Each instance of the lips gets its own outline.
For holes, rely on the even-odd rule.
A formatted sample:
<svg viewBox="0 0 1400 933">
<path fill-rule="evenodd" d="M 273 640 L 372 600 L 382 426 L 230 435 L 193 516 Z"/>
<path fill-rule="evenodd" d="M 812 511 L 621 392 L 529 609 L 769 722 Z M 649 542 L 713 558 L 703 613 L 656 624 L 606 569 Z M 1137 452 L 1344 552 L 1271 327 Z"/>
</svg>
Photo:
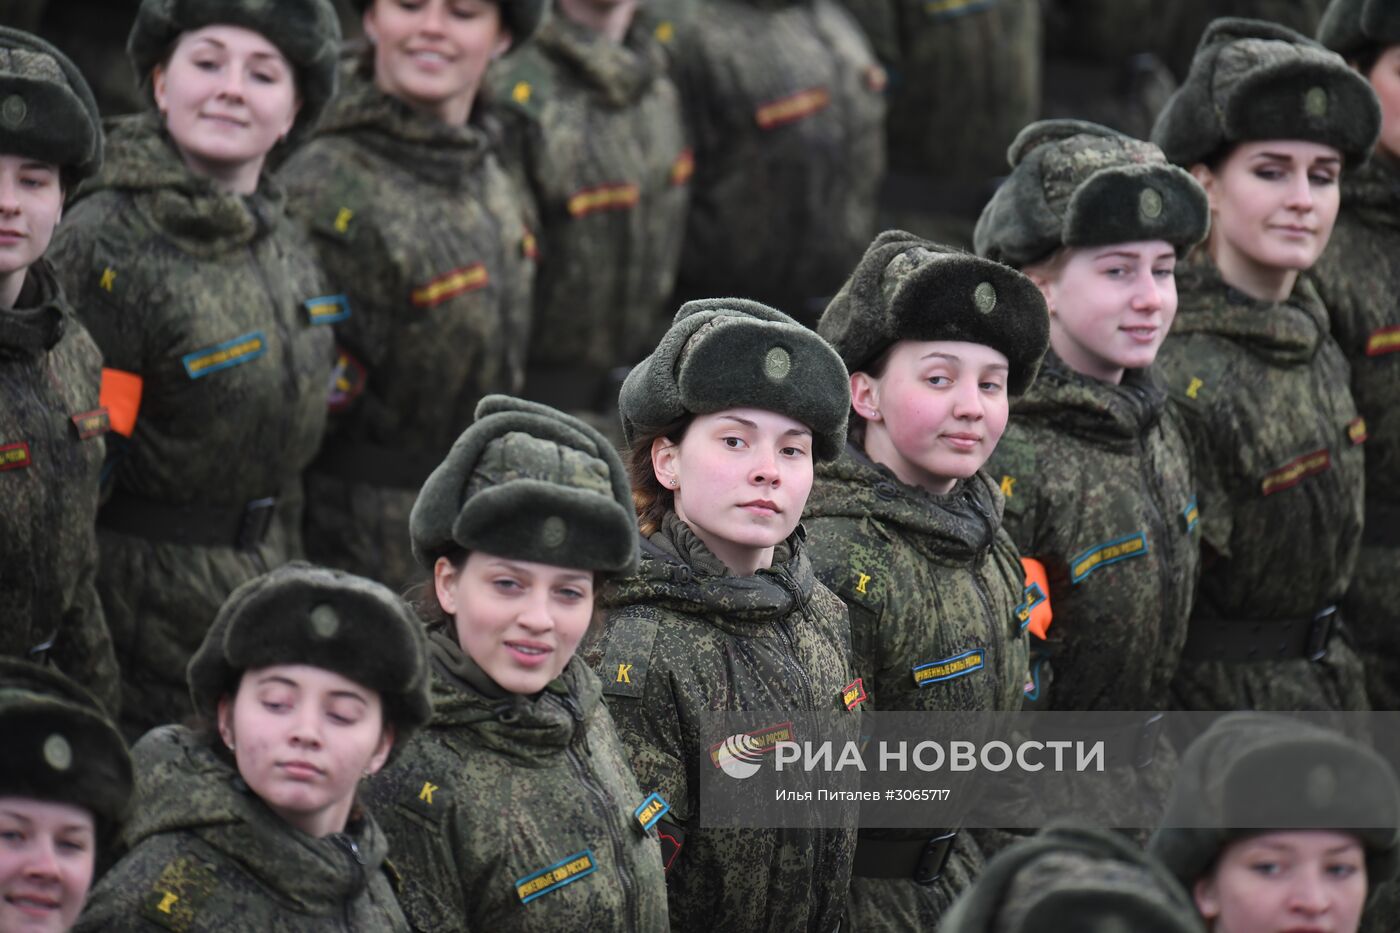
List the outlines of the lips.
<svg viewBox="0 0 1400 933">
<path fill-rule="evenodd" d="M 229 115 L 221 114 L 201 114 L 201 118 L 209 121 L 231 126 L 240 127 L 246 127 L 248 122 Z"/>
<path fill-rule="evenodd" d="M 298 780 L 312 780 L 324 775 L 324 770 L 308 762 L 300 760 L 278 762 L 278 767 L 287 775 Z"/>
<path fill-rule="evenodd" d="M 954 432 L 941 435 L 943 440 L 955 449 L 962 450 L 972 450 L 978 447 L 982 440 L 982 436 L 965 432 Z"/>
<path fill-rule="evenodd" d="M 782 510 L 772 500 L 760 499 L 741 503 L 740 507 L 756 514 L 771 515 L 779 514 Z"/>
<path fill-rule="evenodd" d="M 18 893 L 5 896 L 4 900 L 24 913 L 36 916 L 46 915 L 59 909 L 61 905 L 59 900 L 50 896 L 36 893 Z"/>
<path fill-rule="evenodd" d="M 514 661 L 522 666 L 531 667 L 542 665 L 554 651 L 552 646 L 538 642 L 523 640 L 516 640 L 503 643 Z"/>
</svg>

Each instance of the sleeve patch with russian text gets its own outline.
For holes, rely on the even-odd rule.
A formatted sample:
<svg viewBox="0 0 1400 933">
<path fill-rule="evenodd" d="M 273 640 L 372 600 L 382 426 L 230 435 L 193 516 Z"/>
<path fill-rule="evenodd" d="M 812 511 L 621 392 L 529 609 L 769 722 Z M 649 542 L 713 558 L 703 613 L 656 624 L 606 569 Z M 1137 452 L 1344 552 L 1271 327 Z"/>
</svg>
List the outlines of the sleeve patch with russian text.
<svg viewBox="0 0 1400 933">
<path fill-rule="evenodd" d="M 671 810 L 670 806 L 660 794 L 652 791 L 632 813 L 642 831 L 649 831 Z"/>
<path fill-rule="evenodd" d="M 254 331 L 210 347 L 192 352 L 181 357 L 181 361 L 190 379 L 199 379 L 216 372 L 252 361 L 264 355 L 266 351 L 266 342 L 262 331 Z"/>
<path fill-rule="evenodd" d="M 1081 582 L 1096 570 L 1122 561 L 1147 555 L 1149 551 L 1146 533 L 1141 532 L 1126 536 L 1092 547 L 1073 558 L 1070 563 L 1071 581 L 1075 585 Z"/>
<path fill-rule="evenodd" d="M 986 653 L 981 649 L 973 649 L 945 659 L 923 663 L 913 666 L 912 673 L 915 685 L 921 688 L 934 684 L 966 676 L 984 668 L 986 661 Z"/>
<path fill-rule="evenodd" d="M 516 890 L 522 904 L 526 904 L 536 899 L 581 879 L 596 871 L 597 867 L 591 850 L 586 849 L 571 855 L 537 872 L 519 879 L 515 882 Z"/>
</svg>

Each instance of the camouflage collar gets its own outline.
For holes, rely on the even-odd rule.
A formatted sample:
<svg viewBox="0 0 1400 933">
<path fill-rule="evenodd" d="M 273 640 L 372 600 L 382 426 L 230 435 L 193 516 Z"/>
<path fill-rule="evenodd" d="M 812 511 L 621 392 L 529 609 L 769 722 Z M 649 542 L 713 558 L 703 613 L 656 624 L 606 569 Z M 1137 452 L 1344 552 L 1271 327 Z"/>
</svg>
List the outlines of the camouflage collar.
<svg viewBox="0 0 1400 933">
<path fill-rule="evenodd" d="M 1176 274 L 1179 298 L 1178 312 L 1171 335 L 1208 334 L 1230 340 L 1276 365 L 1298 365 L 1311 361 L 1329 331 L 1327 313 L 1307 275 L 1300 276 L 1291 296 L 1284 302 L 1260 301 L 1244 294 L 1226 284 L 1214 264 L 1202 249 L 1190 261 L 1178 265 Z"/>
<path fill-rule="evenodd" d="M 28 267 L 16 309 L 0 309 L 0 357 L 35 357 L 53 348 L 64 335 L 67 315 L 63 304 L 62 293 L 51 268 L 45 260 L 41 259 Z"/>
<path fill-rule="evenodd" d="M 1113 385 L 1093 379 L 1073 370 L 1051 349 L 1047 354 L 1036 381 L 1025 396 L 1013 402 L 1012 411 L 1016 419 L 1036 419 L 1094 445 L 1109 446 L 1135 443 L 1160 421 L 1167 399 L 1166 387 L 1153 369 L 1125 371 L 1121 385 Z"/>
<path fill-rule="evenodd" d="M 926 557 L 944 560 L 969 561 L 978 559 L 992 543 L 1002 522 L 1003 501 L 996 485 L 983 473 L 958 482 L 949 493 L 940 497 L 901 481 L 887 468 L 870 460 L 856 445 L 849 443 L 841 458 L 817 467 L 817 480 L 805 512 L 810 516 L 868 517 L 892 526 Z"/>
<path fill-rule="evenodd" d="M 622 44 L 612 43 L 556 12 L 542 26 L 533 40 L 545 53 L 560 61 L 600 93 L 611 107 L 620 108 L 638 100 L 662 73 L 665 67 L 664 54 L 652 35 L 635 18 Z"/>
<path fill-rule="evenodd" d="M 1367 225 L 1395 227 L 1400 226 L 1400 163 L 1378 152 L 1356 169 L 1343 175 L 1341 183 L 1343 212 L 1358 215 Z"/>
</svg>

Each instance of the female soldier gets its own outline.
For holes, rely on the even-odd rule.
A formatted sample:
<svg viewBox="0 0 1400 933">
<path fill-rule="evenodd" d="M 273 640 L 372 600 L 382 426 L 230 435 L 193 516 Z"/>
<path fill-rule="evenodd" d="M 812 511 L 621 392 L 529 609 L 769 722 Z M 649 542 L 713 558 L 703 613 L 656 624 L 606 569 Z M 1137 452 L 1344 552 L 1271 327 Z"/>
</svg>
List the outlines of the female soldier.
<svg viewBox="0 0 1400 933">
<path fill-rule="evenodd" d="M 355 801 L 358 782 L 378 771 L 430 716 L 425 638 L 407 606 L 379 583 L 295 561 L 238 587 L 223 606 L 188 669 L 190 696 L 207 729 L 164 726 L 149 733 L 132 749 L 137 775 L 135 811 L 122 839 L 129 850 L 98 884 L 78 926 L 79 930 L 407 931 L 384 860 L 388 842 L 370 814 Z"/>
<path fill-rule="evenodd" d="M 1001 500 L 994 482 L 980 470 L 1007 425 L 1008 398 L 1027 391 L 1045 351 L 1048 326 L 1043 298 L 1031 282 L 1007 267 L 896 231 L 881 233 L 825 312 L 818 327 L 851 369 L 852 442 L 838 461 L 821 465 L 809 509 L 812 559 L 818 575 L 851 608 L 853 654 L 876 710 L 979 711 L 1020 710 L 1028 671 L 1027 639 L 1016 613 L 1023 600 L 1024 576 L 1014 545 L 1001 526 Z M 856 850 L 848 921 L 857 929 L 886 925 L 910 929 L 934 926 L 950 901 L 980 873 L 983 852 L 955 823 L 942 828 L 863 832 Z"/>
<path fill-rule="evenodd" d="M 1400 7 L 1372 0 L 1333 0 L 1317 33 L 1321 42 L 1350 60 L 1354 68 L 1368 79 L 1381 104 L 1381 132 L 1369 159 L 1341 179 L 1341 213 L 1328 248 L 1313 271 L 1319 294 L 1328 310 L 1332 332 L 1351 366 L 1351 388 L 1366 425 L 1366 500 L 1363 538 L 1356 571 L 1345 605 L 1348 615 L 1357 619 L 1393 618 L 1400 601 L 1400 579 L 1393 571 L 1400 563 L 1400 491 L 1394 479 L 1400 472 L 1400 411 L 1394 403 L 1400 391 L 1400 304 L 1394 300 L 1400 285 Z M 1400 633 L 1395 626 L 1362 626 L 1354 629 L 1366 668 L 1368 697 L 1376 709 L 1400 710 Z"/>
<path fill-rule="evenodd" d="M 1046 638 L 1033 643 L 1035 675 L 1047 659 L 1054 684 L 1040 683 L 1038 700 L 1045 709 L 1159 711 L 1166 709 L 1191 611 L 1199 567 L 1196 494 L 1191 454 L 1179 416 L 1151 365 L 1176 315 L 1175 262 L 1205 236 L 1210 215 L 1205 194 L 1188 173 L 1167 163 L 1158 147 L 1094 124 L 1059 119 L 1026 126 L 1009 151 L 1013 171 L 983 213 L 975 236 L 979 254 L 1020 268 L 1043 291 L 1050 314 L 1050 351 L 1034 388 L 1012 406 L 1012 423 L 989 468 L 1006 497 L 1007 528 L 1022 554 L 1044 567 L 1055 621 Z M 1161 800 L 1169 786 L 1172 756 L 1156 715 L 1122 724 L 1131 755 L 1112 762 L 1135 806 L 1139 790 Z M 1098 811 L 1115 806 L 1099 787 Z"/>
<path fill-rule="evenodd" d="M 1173 694 L 1175 702 L 1186 709 L 1353 709 L 1367 706 L 1361 663 L 1338 629 L 1337 604 L 1347 591 L 1360 543 L 1363 501 L 1362 444 L 1367 434 L 1348 391 L 1348 366 L 1329 332 L 1326 310 L 1301 272 L 1312 266 L 1327 242 L 1338 208 L 1337 180 L 1345 168 L 1364 159 L 1376 137 L 1379 111 L 1369 86 L 1336 55 L 1288 29 L 1252 20 L 1221 19 L 1206 32 L 1187 80 L 1162 113 L 1152 136 L 1170 161 L 1189 168 L 1208 194 L 1212 228 L 1204 248 L 1178 271 L 1179 312 L 1160 357 L 1167 383 L 1186 416 L 1196 466 L 1203 551 L 1200 585 Z M 1376 620 L 1352 619 L 1362 629 Z"/>
<path fill-rule="evenodd" d="M 9 614 L 0 631 L 0 656 L 51 656 L 60 668 L 89 687 L 114 714 L 120 697 L 119 674 L 96 588 L 97 545 L 94 527 L 107 416 L 100 402 L 101 356 L 88 333 L 79 325 L 44 254 L 61 215 L 65 191 L 97 170 L 101 162 L 102 140 L 96 105 L 76 66 L 48 44 L 29 34 L 0 28 L 0 266 L 0 501 L 0 598 Z"/>
<path fill-rule="evenodd" d="M 840 452 L 849 397 L 845 367 L 826 342 L 781 313 L 748 300 L 718 299 L 686 303 L 655 351 L 629 374 L 621 393 L 622 429 L 629 445 L 629 471 L 644 538 L 640 573 L 603 592 L 610 615 L 593 659 L 643 793 L 658 793 L 671 808 L 661 826 L 672 930 L 832 930 L 841 918 L 855 836 L 846 829 L 781 830 L 701 828 L 699 769 L 713 766 L 701 727 L 707 714 L 738 710 L 791 711 L 840 710 L 842 695 L 852 683 L 846 609 L 814 576 L 798 526 L 812 481 L 813 459 L 832 459 Z"/>
<path fill-rule="evenodd" d="M 136 70 L 149 80 L 156 109 L 113 124 L 104 171 L 85 186 L 56 241 L 55 258 L 84 320 L 125 391 L 109 395 L 114 431 L 108 456 L 113 489 L 98 518 L 101 568 L 97 583 L 124 675 L 123 727 L 136 734 L 154 724 L 179 720 L 189 708 L 180 675 L 221 603 L 236 585 L 297 555 L 301 472 L 316 450 L 323 427 L 333 339 L 323 320 L 333 316 L 314 257 L 283 214 L 281 194 L 264 180 L 263 166 L 274 146 L 303 134 L 332 93 L 338 26 L 328 0 L 144 0 L 128 45 Z"/>
<path fill-rule="evenodd" d="M 86 898 L 99 852 L 112 844 L 126 812 L 132 788 L 132 769 L 127 750 L 114 726 L 92 696 L 58 673 L 16 660 L 0 658 L 0 731 L 5 735 L 5 754 L 0 757 L 0 933 L 63 933 L 72 927 Z"/>
<path fill-rule="evenodd" d="M 1186 749 L 1163 821 L 1149 848 L 1189 890 L 1211 933 L 1280 933 L 1297 930 L 1326 930 L 1330 933 L 1356 933 L 1368 898 L 1395 875 L 1400 862 L 1400 790 L 1390 766 L 1372 750 L 1342 735 L 1299 720 L 1239 712 L 1219 720 Z M 1394 915 L 1379 918 L 1377 929 L 1394 930 Z"/>
<path fill-rule="evenodd" d="M 428 730 L 370 788 L 404 878 L 403 904 L 415 929 L 425 931 L 586 929 L 657 931 L 666 928 L 665 886 L 653 823 L 593 674 L 575 653 L 593 618 L 595 587 L 611 575 L 636 570 L 637 540 L 625 470 L 608 440 L 584 423 L 538 404 L 493 395 L 482 401 L 475 420 L 424 486 L 412 513 L 413 549 L 433 577 L 428 616 L 436 715 Z"/>
<path fill-rule="evenodd" d="M 415 567 L 408 546 L 408 515 L 418 489 L 445 454 L 480 398 L 488 392 L 521 389 L 529 330 L 534 247 L 525 225 L 522 197 L 496 158 L 494 124 L 477 94 L 491 61 L 531 37 L 545 11 L 544 0 L 376 0 L 360 3 L 369 48 L 345 63 L 342 89 L 313 141 L 290 159 L 281 176 L 289 187 L 294 209 L 309 224 L 314 244 L 338 298 L 324 309 L 340 343 L 331 397 L 332 423 L 327 443 L 307 477 L 307 549 L 313 559 L 378 579 L 399 591 L 414 579 Z"/>
</svg>

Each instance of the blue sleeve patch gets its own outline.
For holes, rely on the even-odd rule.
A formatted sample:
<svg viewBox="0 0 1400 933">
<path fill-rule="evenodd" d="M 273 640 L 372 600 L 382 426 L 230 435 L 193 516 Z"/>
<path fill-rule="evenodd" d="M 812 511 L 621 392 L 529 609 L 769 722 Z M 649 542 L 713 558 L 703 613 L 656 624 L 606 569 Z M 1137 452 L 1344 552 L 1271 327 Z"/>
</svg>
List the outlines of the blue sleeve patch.
<svg viewBox="0 0 1400 933">
<path fill-rule="evenodd" d="M 1045 660 L 1042 656 L 1032 660 L 1029 675 L 1029 679 L 1024 688 L 1024 697 L 1027 701 L 1034 702 L 1040 699 L 1042 686 L 1041 681 L 1041 673 Z"/>
<path fill-rule="evenodd" d="M 249 362 L 262 356 L 266 351 L 266 342 L 262 331 L 255 331 L 207 348 L 195 351 L 181 357 L 181 361 L 190 379 L 199 379 L 212 373 Z"/>
<path fill-rule="evenodd" d="M 318 325 L 325 325 L 337 323 L 348 319 L 351 315 L 350 305 L 347 296 L 342 294 L 310 298 L 302 303 L 307 312 L 310 323 Z"/>
<path fill-rule="evenodd" d="M 1017 608 L 1016 613 L 1021 628 L 1024 629 L 1030 622 L 1033 610 L 1046 601 L 1046 595 L 1041 588 L 1038 582 L 1033 582 L 1023 590 L 1023 603 Z"/>
<path fill-rule="evenodd" d="M 1070 563 L 1072 584 L 1077 584 L 1081 582 L 1097 569 L 1128 559 L 1144 556 L 1150 551 L 1144 531 L 1092 547 L 1072 559 Z"/>
<path fill-rule="evenodd" d="M 949 658 L 917 665 L 912 668 L 912 673 L 915 684 L 920 687 L 965 676 L 983 668 L 985 664 L 985 652 L 981 649 L 974 649 Z"/>
<path fill-rule="evenodd" d="M 670 805 L 656 792 L 651 792 L 634 811 L 634 816 L 643 832 L 648 831 L 660 821 L 671 809 Z"/>
<path fill-rule="evenodd" d="M 597 867 L 590 849 L 586 849 L 573 854 L 546 868 L 517 880 L 515 884 L 522 904 L 529 903 L 535 899 L 557 890 L 596 871 Z"/>
<path fill-rule="evenodd" d="M 1182 516 L 1186 533 L 1189 533 L 1196 528 L 1199 523 L 1199 515 L 1197 498 L 1193 497 L 1182 512 Z"/>
</svg>

